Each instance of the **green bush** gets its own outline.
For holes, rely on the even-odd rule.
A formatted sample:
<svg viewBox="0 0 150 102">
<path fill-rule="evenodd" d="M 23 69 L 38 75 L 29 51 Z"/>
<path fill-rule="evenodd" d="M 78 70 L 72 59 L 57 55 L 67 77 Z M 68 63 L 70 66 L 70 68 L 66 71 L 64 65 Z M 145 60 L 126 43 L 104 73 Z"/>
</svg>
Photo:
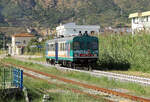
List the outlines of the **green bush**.
<svg viewBox="0 0 150 102">
<path fill-rule="evenodd" d="M 150 62 L 149 64 L 150 58 L 150 35 L 146 34 L 136 35 L 126 35 L 112 34 L 110 35 L 100 35 L 99 38 L 99 57 L 100 61 L 99 63 L 102 68 L 114 69 L 129 70 L 127 69 L 133 70 L 146 72 L 149 71 L 150 73 Z"/>
</svg>

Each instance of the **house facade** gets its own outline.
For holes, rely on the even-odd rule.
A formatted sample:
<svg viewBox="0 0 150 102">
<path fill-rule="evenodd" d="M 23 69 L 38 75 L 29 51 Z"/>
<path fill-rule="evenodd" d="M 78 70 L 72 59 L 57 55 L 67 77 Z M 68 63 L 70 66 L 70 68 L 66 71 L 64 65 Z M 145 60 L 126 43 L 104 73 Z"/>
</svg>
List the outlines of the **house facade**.
<svg viewBox="0 0 150 102">
<path fill-rule="evenodd" d="M 35 36 L 31 34 L 27 33 L 23 33 L 19 34 L 14 34 L 12 37 L 12 43 L 9 47 L 9 54 L 14 55 L 18 55 L 23 54 L 23 53 L 25 46 L 27 46 L 30 40 L 34 38 L 35 38 Z"/>
<path fill-rule="evenodd" d="M 60 26 L 56 27 L 56 29 L 57 37 L 62 36 L 60 35 L 67 36 L 78 35 L 79 33 L 80 30 L 83 35 L 86 30 L 89 34 L 90 33 L 92 32 L 99 33 L 100 29 L 100 26 L 98 25 L 77 25 L 74 23 L 68 23 L 66 24 L 62 24 L 64 25 L 60 24 Z"/>
<path fill-rule="evenodd" d="M 129 15 L 129 17 L 131 20 L 132 28 L 131 26 L 132 30 L 132 34 L 133 34 L 142 30 L 149 31 L 150 31 L 150 11 L 146 11 L 148 12 L 142 12 L 138 13 L 137 11 L 137 13 L 133 13 Z"/>
</svg>

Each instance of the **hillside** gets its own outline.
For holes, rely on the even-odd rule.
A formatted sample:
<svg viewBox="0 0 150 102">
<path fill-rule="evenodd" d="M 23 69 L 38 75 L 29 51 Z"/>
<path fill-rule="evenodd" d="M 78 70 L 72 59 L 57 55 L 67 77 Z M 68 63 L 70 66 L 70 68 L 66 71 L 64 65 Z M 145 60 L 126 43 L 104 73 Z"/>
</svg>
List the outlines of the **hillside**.
<svg viewBox="0 0 150 102">
<path fill-rule="evenodd" d="M 60 23 L 64 23 L 74 21 L 78 23 L 79 24 L 99 24 L 103 26 L 116 26 L 120 24 L 123 25 L 127 25 L 131 23 L 128 19 L 129 12 L 130 13 L 140 11 L 145 11 L 150 10 L 150 4 L 149 0 L 1 0 L 0 3 L 0 26 L 37 26 L 50 27 L 48 26 L 54 27 L 58 24 Z"/>
</svg>

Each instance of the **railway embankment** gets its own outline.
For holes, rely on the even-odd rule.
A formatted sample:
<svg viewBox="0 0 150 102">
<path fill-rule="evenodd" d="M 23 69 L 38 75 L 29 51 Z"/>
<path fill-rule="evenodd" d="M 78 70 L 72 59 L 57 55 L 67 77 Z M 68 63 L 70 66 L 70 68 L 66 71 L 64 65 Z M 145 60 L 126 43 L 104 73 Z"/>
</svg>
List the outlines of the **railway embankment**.
<svg viewBox="0 0 150 102">
<path fill-rule="evenodd" d="M 26 99 L 27 96 L 29 100 L 29 102 L 42 102 L 42 99 L 43 101 L 45 95 L 47 95 L 50 97 L 46 100 L 48 101 L 52 101 L 59 102 L 63 101 L 64 102 L 68 102 L 72 101 L 77 102 L 83 100 L 81 101 L 88 102 L 99 102 L 100 99 L 101 101 L 102 102 L 108 102 L 106 99 L 104 99 L 102 95 L 96 95 L 82 91 L 84 90 L 79 87 L 75 86 L 74 86 L 70 84 L 66 84 L 62 82 L 56 80 L 52 78 L 49 78 L 45 76 L 39 75 L 41 74 L 34 73 L 30 71 L 24 70 L 24 79 L 23 84 L 25 88 L 26 86 L 27 92 L 27 94 L 26 94 L 21 91 L 17 91 L 17 93 L 16 94 L 13 90 L 11 94 L 6 94 L 6 91 L 7 89 L 9 93 L 12 89 L 8 88 L 4 90 L 3 88 L 2 92 L 0 89 L 0 101 L 3 102 L 27 102 Z M 12 65 L 10 66 L 12 67 L 3 64 L 1 62 L 1 66 L 0 69 L 7 68 L 16 67 Z M 0 85 L 2 84 L 1 82 Z M 110 102 L 112 101 L 108 101 Z"/>
<path fill-rule="evenodd" d="M 150 87 L 148 86 L 142 86 L 138 84 L 129 82 L 122 82 L 114 80 L 109 80 L 108 78 L 104 77 L 99 78 L 92 76 L 89 74 L 80 72 L 72 71 L 60 70 L 54 67 L 55 66 L 51 67 L 46 67 L 42 65 L 38 64 L 34 64 L 30 62 L 24 62 L 13 59 L 5 59 L 5 61 L 10 62 L 14 64 L 20 65 L 32 68 L 33 69 L 39 70 L 39 71 L 48 73 L 52 73 L 61 77 L 66 77 L 70 79 L 77 80 L 81 82 L 86 82 L 84 83 L 92 84 L 104 87 L 105 88 L 113 89 L 116 90 L 120 91 L 122 90 L 126 90 L 126 94 L 127 93 L 135 95 L 149 98 L 149 96 L 150 92 L 147 90 L 150 90 Z"/>
</svg>

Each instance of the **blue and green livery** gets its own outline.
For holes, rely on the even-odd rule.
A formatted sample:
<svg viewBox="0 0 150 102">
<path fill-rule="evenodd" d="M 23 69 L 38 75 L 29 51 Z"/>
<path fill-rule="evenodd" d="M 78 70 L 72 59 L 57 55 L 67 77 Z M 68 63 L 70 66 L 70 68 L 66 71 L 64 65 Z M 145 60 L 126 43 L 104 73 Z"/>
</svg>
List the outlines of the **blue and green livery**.
<svg viewBox="0 0 150 102">
<path fill-rule="evenodd" d="M 75 36 L 63 38 L 59 38 L 47 41 L 46 44 L 46 61 L 52 63 L 50 64 L 54 64 L 56 63 L 60 64 L 64 66 L 68 66 L 72 67 L 78 64 L 83 65 L 90 65 L 96 63 L 96 62 L 98 59 L 99 53 L 98 42 L 98 38 L 93 36 L 85 35 L 81 35 L 83 36 Z"/>
</svg>

